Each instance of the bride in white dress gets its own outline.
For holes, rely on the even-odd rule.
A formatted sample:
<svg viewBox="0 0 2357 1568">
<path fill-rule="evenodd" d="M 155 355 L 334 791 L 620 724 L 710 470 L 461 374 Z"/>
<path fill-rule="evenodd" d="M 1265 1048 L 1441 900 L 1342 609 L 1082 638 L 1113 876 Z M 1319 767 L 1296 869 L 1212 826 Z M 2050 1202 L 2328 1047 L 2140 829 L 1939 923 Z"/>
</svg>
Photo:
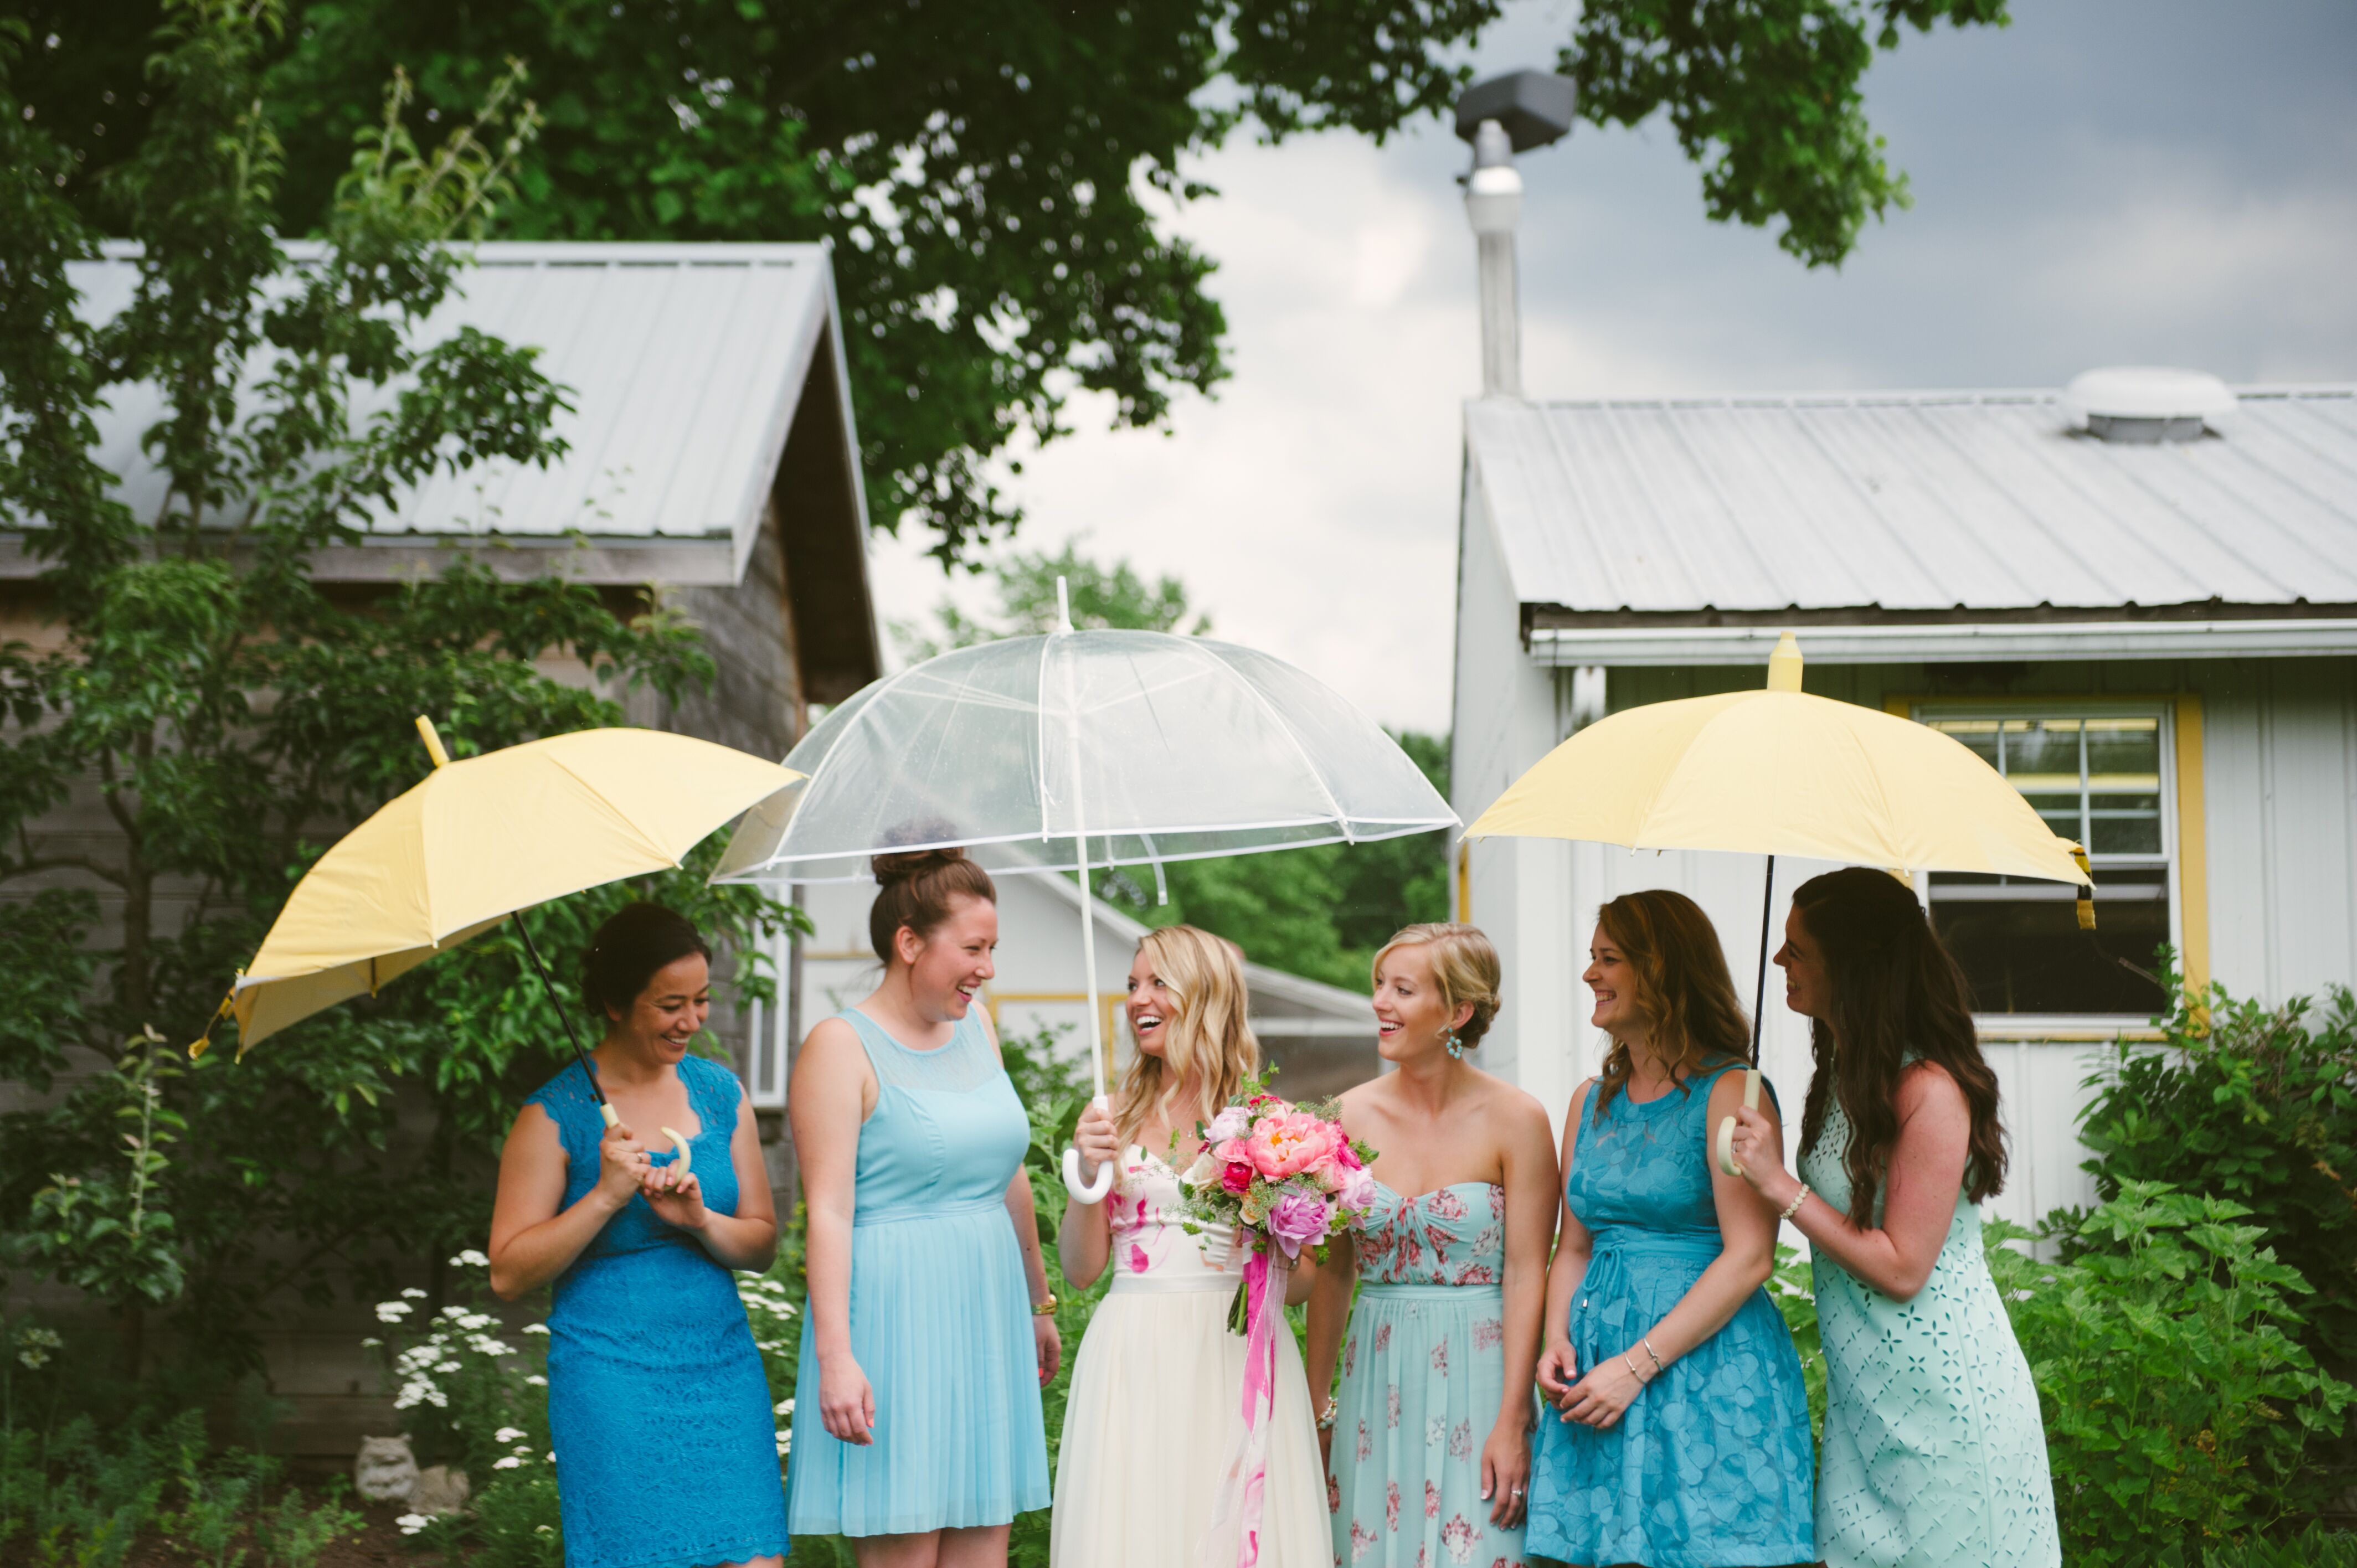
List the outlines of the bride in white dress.
<svg viewBox="0 0 2357 1568">
<path fill-rule="evenodd" d="M 1173 925 L 1142 938 L 1128 982 L 1127 1012 L 1138 1049 L 1110 1114 L 1090 1108 L 1075 1134 L 1086 1176 L 1118 1153 L 1117 1180 L 1101 1206 L 1069 1205 L 1058 1240 L 1065 1277 L 1084 1289 L 1111 1265 L 1116 1273 L 1085 1334 L 1074 1362 L 1054 1491 L 1050 1556 L 1053 1568 L 1194 1568 L 1241 1562 L 1232 1525 L 1225 1540 L 1207 1541 L 1225 1461 L 1240 1428 L 1245 1340 L 1225 1326 L 1242 1261 L 1229 1273 L 1232 1237 L 1224 1226 L 1189 1236 L 1181 1227 L 1178 1172 L 1195 1160 L 1197 1122 L 1210 1120 L 1258 1065 L 1239 951 L 1231 943 L 1192 927 Z M 1328 1509 L 1307 1381 L 1292 1332 L 1275 1334 L 1277 1362 L 1257 1552 L 1261 1568 L 1326 1568 L 1333 1560 Z M 1286 1294 L 1305 1300 L 1312 1277 L 1306 1253 Z"/>
</svg>

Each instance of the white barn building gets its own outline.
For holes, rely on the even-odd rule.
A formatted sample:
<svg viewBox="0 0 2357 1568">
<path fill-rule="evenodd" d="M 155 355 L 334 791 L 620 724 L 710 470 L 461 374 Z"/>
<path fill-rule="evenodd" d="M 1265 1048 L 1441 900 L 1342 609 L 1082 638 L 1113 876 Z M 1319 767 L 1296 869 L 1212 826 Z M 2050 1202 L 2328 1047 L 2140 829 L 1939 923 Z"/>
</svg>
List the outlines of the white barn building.
<svg viewBox="0 0 2357 1568">
<path fill-rule="evenodd" d="M 2058 830 L 2093 851 L 2100 929 L 2093 943 L 2076 931 L 2067 888 L 1944 875 L 1928 879 L 1929 911 L 1967 968 L 2004 1095 L 2015 1173 L 1994 1209 L 2019 1221 L 2092 1197 L 2074 1127 L 2098 1047 L 2147 1028 L 2162 992 L 2122 965 L 2171 943 L 2189 979 L 2276 1001 L 2357 977 L 2357 386 L 2249 389 L 2190 411 L 2038 392 L 1529 402 L 1505 384 L 1466 407 L 1455 661 L 1452 805 L 1469 822 L 1528 767 L 1588 719 L 1641 703 L 1758 684 L 1780 631 L 1799 636 L 1808 689 L 1944 727 L 2002 767 Z M 1581 972 L 1598 905 L 1633 887 L 1680 888 L 1709 911 L 1747 993 L 1760 936 L 1761 859 L 1493 839 L 1470 844 L 1460 862 L 1460 900 L 1504 956 L 1508 1000 L 1485 1056 L 1562 1116 L 1572 1090 L 1601 1059 Z M 1770 986 L 1764 1058 L 1791 1116 L 1810 1073 L 1806 1031 Z M 1781 931 L 1791 888 L 1825 865 L 1780 861 L 1774 923 Z"/>
</svg>

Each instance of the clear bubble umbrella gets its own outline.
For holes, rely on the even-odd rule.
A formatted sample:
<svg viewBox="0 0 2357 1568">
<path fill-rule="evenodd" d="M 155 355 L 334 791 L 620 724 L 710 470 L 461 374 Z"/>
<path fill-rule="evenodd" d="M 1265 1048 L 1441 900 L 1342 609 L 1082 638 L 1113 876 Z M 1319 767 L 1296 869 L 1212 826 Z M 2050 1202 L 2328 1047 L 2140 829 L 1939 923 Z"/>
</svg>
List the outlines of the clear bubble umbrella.
<svg viewBox="0 0 2357 1568">
<path fill-rule="evenodd" d="M 868 875 L 867 857 L 887 851 L 959 845 L 994 875 L 1077 871 L 1109 865 L 1152 865 L 1158 884 L 1164 863 L 1340 842 L 1363 842 L 1456 826 L 1458 819 L 1413 762 L 1383 731 L 1326 685 L 1281 660 L 1233 644 L 1151 631 L 1071 629 L 1068 604 L 1059 631 L 955 650 L 871 684 L 830 713 L 785 759 L 802 778 L 742 820 L 715 880 L 775 883 L 857 880 Z M 1082 938 L 1093 1092 L 1105 1101 L 1103 1058 L 1092 940 L 1083 913 Z M 1083 1202 L 1101 1200 L 1112 1179 L 1109 1166 L 1089 1186 L 1079 1182 L 1077 1155 L 1066 1152 L 1066 1183 Z"/>
</svg>

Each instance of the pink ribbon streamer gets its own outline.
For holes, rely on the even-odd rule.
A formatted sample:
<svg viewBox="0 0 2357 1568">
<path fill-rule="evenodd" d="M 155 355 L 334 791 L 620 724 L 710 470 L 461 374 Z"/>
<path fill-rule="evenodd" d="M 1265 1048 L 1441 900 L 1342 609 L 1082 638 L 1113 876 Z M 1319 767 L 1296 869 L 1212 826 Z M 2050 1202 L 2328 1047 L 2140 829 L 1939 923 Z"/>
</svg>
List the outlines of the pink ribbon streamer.
<svg viewBox="0 0 2357 1568">
<path fill-rule="evenodd" d="M 1243 1423 L 1227 1458 L 1219 1492 L 1200 1554 L 1205 1568 L 1254 1568 L 1259 1558 L 1259 1533 L 1264 1508 L 1268 1433 L 1275 1380 L 1275 1333 L 1282 1328 L 1280 1314 L 1289 1271 L 1289 1261 L 1254 1251 L 1244 1269 L 1248 1324 L 1241 1405 Z M 1235 1531 L 1232 1557 L 1225 1545 L 1231 1526 Z"/>
</svg>

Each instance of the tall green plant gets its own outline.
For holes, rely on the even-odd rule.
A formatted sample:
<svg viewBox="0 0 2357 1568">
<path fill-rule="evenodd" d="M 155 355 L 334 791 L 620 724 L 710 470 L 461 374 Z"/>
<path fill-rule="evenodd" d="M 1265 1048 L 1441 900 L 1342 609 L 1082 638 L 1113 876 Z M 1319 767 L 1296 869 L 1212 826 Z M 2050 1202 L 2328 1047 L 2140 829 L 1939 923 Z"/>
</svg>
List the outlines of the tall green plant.
<svg viewBox="0 0 2357 1568">
<path fill-rule="evenodd" d="M 2324 1364 L 2344 1378 L 2357 1375 L 2357 998 L 2344 986 L 2271 1008 L 2212 984 L 2204 995 L 2188 996 L 2173 973 L 2167 978 L 2178 1006 L 2165 1020 L 2162 1048 L 2124 1041 L 2089 1086 L 2095 1090 L 2081 1130 L 2100 1195 L 2110 1199 L 2134 1182 L 2164 1182 L 2242 1204 L 2274 1251 L 2313 1287 L 2298 1336 Z"/>
<path fill-rule="evenodd" d="M 70 264 L 93 256 L 96 240 L 62 194 L 79 166 L 24 102 L 21 24 L 0 21 L 0 520 L 44 565 L 38 607 L 54 623 L 42 648 L 0 647 L 0 1077 L 48 1086 L 75 1045 L 101 1050 L 129 1036 L 191 1040 L 318 845 L 425 774 L 410 719 L 433 714 L 457 755 L 622 719 L 617 696 L 637 685 L 673 697 L 714 674 L 694 628 L 656 602 L 617 606 L 588 586 L 551 579 L 513 585 L 469 563 L 377 593 L 333 591 L 312 580 L 315 553 L 358 540 L 373 510 L 424 480 L 494 462 L 545 463 L 565 449 L 552 423 L 567 398 L 523 348 L 468 329 L 430 341 L 420 329 L 448 295 L 540 122 L 512 65 L 490 78 L 479 112 L 431 149 L 412 141 L 400 76 L 350 153 L 314 255 L 292 259 L 274 231 L 283 149 L 260 107 L 264 66 L 282 39 L 280 0 L 169 0 L 142 89 L 153 113 L 135 156 L 109 172 L 105 203 L 138 243 L 136 288 L 106 319 L 82 306 Z M 217 1052 L 175 1077 L 155 1064 L 90 1080 L 52 1106 L 0 1120 L 0 1222 L 38 1267 L 114 1294 L 135 1345 L 137 1315 L 171 1302 L 183 1346 L 252 1363 L 263 1305 L 287 1291 L 321 1303 L 349 1280 L 379 1295 L 420 1257 L 438 1299 L 450 1254 L 479 1240 L 490 1204 L 483 1165 L 522 1094 L 556 1066 L 563 1034 L 505 930 L 278 1036 L 250 1063 Z M 736 950 L 785 912 L 748 890 L 705 890 L 698 859 L 683 871 L 568 900 L 530 915 L 544 948 L 568 954 L 604 910 L 634 895 L 664 897 Z M 98 410 L 161 402 L 141 441 L 161 485 L 135 514 L 97 457 Z M 141 1095 L 154 1114 L 128 1208 L 118 1111 Z M 69 804 L 104 816 L 107 837 L 51 831 Z M 91 1262 L 136 1229 L 145 1262 Z M 542 673 L 557 658 L 590 671 L 587 688 Z"/>
<path fill-rule="evenodd" d="M 2327 1484 L 2308 1466 L 2313 1453 L 2341 1431 L 2355 1389 L 2322 1371 L 2296 1337 L 2303 1321 L 2293 1301 L 2311 1293 L 2296 1270 L 2278 1260 L 2243 1205 L 2132 1179 L 2119 1181 L 2115 1195 L 2063 1232 L 2076 1256 L 2047 1264 L 2005 1244 L 2028 1233 L 1997 1222 L 1986 1227 L 1989 1265 L 2039 1388 L 2067 1561 L 2090 1567 L 2152 1563 L 2172 1546 L 2186 1553 L 2254 1534 L 2317 1505 Z"/>
</svg>

